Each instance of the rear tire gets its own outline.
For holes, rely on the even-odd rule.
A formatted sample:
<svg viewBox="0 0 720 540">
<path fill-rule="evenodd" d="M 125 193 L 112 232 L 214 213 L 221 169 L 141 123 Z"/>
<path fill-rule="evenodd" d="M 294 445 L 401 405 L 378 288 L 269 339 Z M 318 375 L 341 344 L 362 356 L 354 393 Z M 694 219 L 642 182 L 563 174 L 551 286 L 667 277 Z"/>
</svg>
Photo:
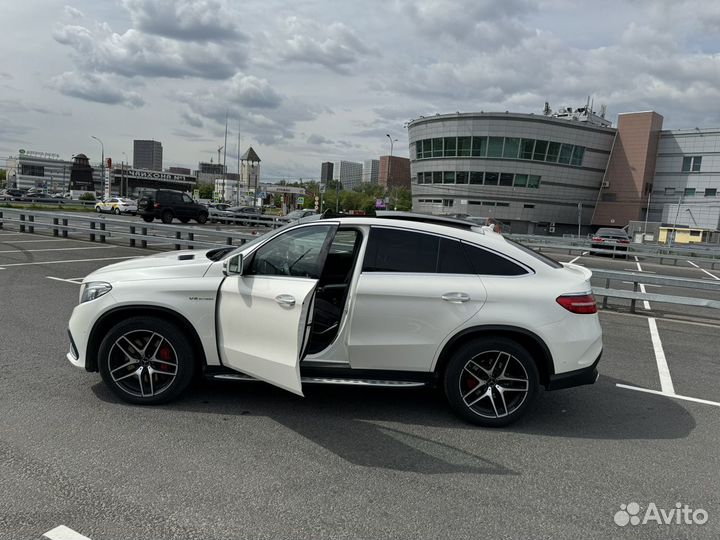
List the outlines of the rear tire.
<svg viewBox="0 0 720 540">
<path fill-rule="evenodd" d="M 173 219 L 173 213 L 169 210 L 164 210 L 161 215 L 161 219 L 162 223 L 167 224 L 168 224 L 172 223 Z"/>
<path fill-rule="evenodd" d="M 101 213 L 101 208 L 98 206 L 96 206 L 95 209 L 96 213 Z"/>
<path fill-rule="evenodd" d="M 195 373 L 195 364 L 192 345 L 182 332 L 173 324 L 153 317 L 133 317 L 117 324 L 107 334 L 100 346 L 98 353 L 99 370 L 106 385 L 121 399 L 129 403 L 144 405 L 153 405 L 167 402 L 176 398 L 188 387 Z"/>
<path fill-rule="evenodd" d="M 120 212 L 119 208 L 115 208 L 113 212 L 116 215 L 120 215 L 121 212 Z"/>
<path fill-rule="evenodd" d="M 204 224 L 207 222 L 208 218 L 208 214 L 203 212 L 204 213 L 200 213 L 197 217 L 196 220 L 198 224 Z"/>
<path fill-rule="evenodd" d="M 444 385 L 445 394 L 451 406 L 457 414 L 469 422 L 486 427 L 500 427 L 510 425 L 524 415 L 536 397 L 539 389 L 539 376 L 537 366 L 528 351 L 513 340 L 505 338 L 480 338 L 467 343 L 458 349 L 450 360 L 445 370 Z"/>
</svg>

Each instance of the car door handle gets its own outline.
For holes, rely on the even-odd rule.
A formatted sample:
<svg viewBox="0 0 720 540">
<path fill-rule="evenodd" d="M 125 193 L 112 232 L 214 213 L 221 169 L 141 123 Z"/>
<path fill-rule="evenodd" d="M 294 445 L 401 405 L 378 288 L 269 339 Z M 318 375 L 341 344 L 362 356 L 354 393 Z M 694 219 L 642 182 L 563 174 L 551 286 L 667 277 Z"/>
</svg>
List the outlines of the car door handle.
<svg viewBox="0 0 720 540">
<path fill-rule="evenodd" d="M 446 293 L 441 296 L 442 300 L 453 303 L 462 303 L 466 302 L 470 300 L 470 296 L 467 293 L 453 292 L 451 293 Z"/>
<path fill-rule="evenodd" d="M 289 294 L 281 294 L 275 297 L 275 301 L 281 306 L 290 308 L 294 306 L 296 302 L 295 298 Z"/>
</svg>

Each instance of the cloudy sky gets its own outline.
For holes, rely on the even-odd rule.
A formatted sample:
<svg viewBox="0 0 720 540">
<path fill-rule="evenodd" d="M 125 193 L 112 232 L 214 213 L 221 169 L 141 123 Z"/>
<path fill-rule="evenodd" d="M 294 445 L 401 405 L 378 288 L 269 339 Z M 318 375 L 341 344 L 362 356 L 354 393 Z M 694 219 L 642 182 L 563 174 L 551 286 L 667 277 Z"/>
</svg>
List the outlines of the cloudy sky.
<svg viewBox="0 0 720 540">
<path fill-rule="evenodd" d="M 165 164 L 196 168 L 199 160 L 217 159 L 217 147 L 223 144 L 226 112 L 231 122 L 227 158 L 230 171 L 235 169 L 238 130 L 243 150 L 252 145 L 262 159 L 264 180 L 318 178 L 322 161 L 345 159 L 360 161 L 389 153 L 388 132 L 398 139 L 394 154 L 408 156 L 406 122 L 421 115 L 462 111 L 541 112 L 546 99 L 552 107 L 583 105 L 590 94 L 596 104 L 606 103 L 612 121 L 618 112 L 654 109 L 665 117 L 665 128 L 720 127 L 720 1 L 670 0 L 365 0 L 361 2 L 297 0 L 43 0 L 21 1 L 2 0 L 3 37 L 0 70 L 0 156 L 5 157 L 22 148 L 59 153 L 65 158 L 81 151 L 99 160 L 99 146 L 90 136 L 102 138 L 107 155 L 120 162 L 123 152 L 132 159 L 132 138 L 153 138 L 163 143 Z"/>
</svg>

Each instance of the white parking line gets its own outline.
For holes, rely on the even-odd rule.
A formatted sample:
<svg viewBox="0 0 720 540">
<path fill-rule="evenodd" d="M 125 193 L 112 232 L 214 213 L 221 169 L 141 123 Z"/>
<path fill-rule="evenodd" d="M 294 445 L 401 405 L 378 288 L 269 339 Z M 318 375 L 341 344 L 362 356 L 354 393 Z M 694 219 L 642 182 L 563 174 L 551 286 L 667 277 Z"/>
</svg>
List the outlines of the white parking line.
<svg viewBox="0 0 720 540">
<path fill-rule="evenodd" d="M 691 261 L 688 260 L 687 262 L 693 266 L 699 269 L 716 280 L 720 280 L 720 277 L 719 277 L 700 267 Z"/>
<path fill-rule="evenodd" d="M 704 404 L 716 406 L 720 407 L 720 403 L 718 402 L 696 398 L 670 393 L 638 387 L 636 387 L 619 383 L 616 383 L 616 387 L 632 390 L 678 399 L 683 400 Z"/>
<path fill-rule="evenodd" d="M 64 264 L 75 263 L 90 262 L 112 260 L 118 260 L 138 258 L 135 256 L 126 256 L 124 257 L 118 257 L 96 258 L 73 260 L 48 261 L 40 262 L 21 263 L 5 264 L 5 267 L 0 267 L 0 271 L 10 267 L 15 267 L 36 265 L 57 264 Z"/>
<path fill-rule="evenodd" d="M 650 332 L 658 369 L 662 392 L 666 394 L 673 395 L 675 394 L 674 387 L 670 374 L 669 369 L 655 319 L 651 317 L 648 320 Z"/>
<path fill-rule="evenodd" d="M 636 255 L 634 257 L 637 267 L 637 271 L 641 272 L 643 271 Z M 643 306 L 646 310 L 650 310 L 651 308 L 649 303 L 647 300 L 643 300 Z M 646 293 L 645 285 L 641 283 L 639 285 L 640 290 L 642 293 Z"/>
<path fill-rule="evenodd" d="M 41 535 L 51 540 L 91 540 L 91 539 L 63 525 L 61 525 Z"/>
<path fill-rule="evenodd" d="M 120 246 L 108 245 L 104 246 L 77 247 L 57 248 L 31 249 L 29 250 L 10 250 L 0 251 L 0 254 L 15 253 L 38 252 L 62 251 L 79 250 L 107 249 L 114 249 Z"/>
</svg>

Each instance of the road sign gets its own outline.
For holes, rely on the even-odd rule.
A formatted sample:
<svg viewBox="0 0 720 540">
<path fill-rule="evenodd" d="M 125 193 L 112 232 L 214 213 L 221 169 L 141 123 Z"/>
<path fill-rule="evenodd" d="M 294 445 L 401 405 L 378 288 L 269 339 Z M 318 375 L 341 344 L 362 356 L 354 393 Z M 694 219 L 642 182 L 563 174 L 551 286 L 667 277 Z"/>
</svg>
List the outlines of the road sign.
<svg viewBox="0 0 720 540">
<path fill-rule="evenodd" d="M 299 196 L 298 198 L 297 196 L 297 203 L 300 204 L 304 204 L 304 198 L 303 196 Z"/>
<path fill-rule="evenodd" d="M 195 189 L 193 192 L 193 198 L 197 200 L 199 198 L 200 192 L 199 194 L 199 189 Z"/>
</svg>

